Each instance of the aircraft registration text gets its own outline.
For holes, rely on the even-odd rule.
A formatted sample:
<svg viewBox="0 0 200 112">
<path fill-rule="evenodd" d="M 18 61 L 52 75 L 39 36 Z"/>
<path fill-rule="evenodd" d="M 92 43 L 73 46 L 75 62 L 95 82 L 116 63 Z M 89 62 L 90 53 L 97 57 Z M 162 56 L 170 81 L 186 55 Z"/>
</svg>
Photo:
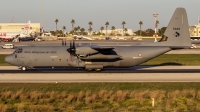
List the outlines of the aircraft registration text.
<svg viewBox="0 0 200 112">
<path fill-rule="evenodd" d="M 48 53 L 53 54 L 57 54 L 57 51 L 24 51 L 24 53 L 32 53 L 45 54 L 50 54 Z"/>
</svg>

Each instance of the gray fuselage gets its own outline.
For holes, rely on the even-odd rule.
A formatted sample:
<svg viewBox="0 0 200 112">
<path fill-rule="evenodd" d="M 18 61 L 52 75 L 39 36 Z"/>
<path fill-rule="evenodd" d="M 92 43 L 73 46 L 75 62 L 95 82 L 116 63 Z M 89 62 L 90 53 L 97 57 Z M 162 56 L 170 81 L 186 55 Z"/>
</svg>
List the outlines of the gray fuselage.
<svg viewBox="0 0 200 112">
<path fill-rule="evenodd" d="M 83 60 L 75 56 L 71 56 L 69 52 L 67 50 L 67 46 L 51 46 L 45 47 L 41 46 L 37 46 L 29 47 L 31 46 L 27 47 L 22 47 L 17 50 L 12 54 L 8 56 L 7 56 L 5 60 L 9 63 L 16 66 L 31 67 L 35 68 L 38 67 L 79 67 L 84 68 L 88 65 L 93 66 L 99 65 L 103 67 L 103 68 L 108 67 L 131 67 L 139 64 L 149 60 L 153 58 L 171 50 L 169 47 L 164 47 L 158 46 L 160 47 L 154 46 L 114 46 L 112 52 L 106 53 L 102 55 L 105 56 L 105 59 L 87 60 Z M 111 55 L 118 55 L 121 57 L 119 58 L 111 59 L 106 57 L 106 56 Z"/>
</svg>

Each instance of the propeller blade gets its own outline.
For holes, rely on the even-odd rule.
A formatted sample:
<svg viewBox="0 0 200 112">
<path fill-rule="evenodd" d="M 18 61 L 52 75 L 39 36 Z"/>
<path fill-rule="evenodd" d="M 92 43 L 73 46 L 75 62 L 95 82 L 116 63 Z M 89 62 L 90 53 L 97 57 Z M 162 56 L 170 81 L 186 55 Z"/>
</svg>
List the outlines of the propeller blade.
<svg viewBox="0 0 200 112">
<path fill-rule="evenodd" d="M 78 55 L 77 57 L 78 61 L 78 66 L 79 64 L 79 60 L 80 62 Z"/>
<path fill-rule="evenodd" d="M 62 39 L 62 46 L 64 46 L 64 41 Z"/>
<path fill-rule="evenodd" d="M 66 45 L 66 38 L 65 40 L 65 47 Z"/>
<path fill-rule="evenodd" d="M 74 55 L 75 56 L 76 55 L 76 51 L 75 42 L 73 41 L 72 43 L 70 40 L 70 47 L 66 50 L 71 54 L 69 55 Z M 66 47 L 66 40 L 64 44 L 65 44 Z"/>
<path fill-rule="evenodd" d="M 73 49 L 75 49 L 75 42 L 73 40 Z"/>
<path fill-rule="evenodd" d="M 71 40 L 70 42 L 70 51 L 72 47 L 72 45 Z"/>
</svg>

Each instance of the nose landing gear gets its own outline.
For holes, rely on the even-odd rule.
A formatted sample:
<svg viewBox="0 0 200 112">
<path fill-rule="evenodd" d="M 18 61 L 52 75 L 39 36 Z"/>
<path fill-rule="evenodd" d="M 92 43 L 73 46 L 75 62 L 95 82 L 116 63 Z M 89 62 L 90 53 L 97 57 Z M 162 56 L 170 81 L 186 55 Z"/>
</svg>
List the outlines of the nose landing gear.
<svg viewBox="0 0 200 112">
<path fill-rule="evenodd" d="M 21 70 L 26 71 L 27 69 L 27 67 L 21 67 Z"/>
</svg>

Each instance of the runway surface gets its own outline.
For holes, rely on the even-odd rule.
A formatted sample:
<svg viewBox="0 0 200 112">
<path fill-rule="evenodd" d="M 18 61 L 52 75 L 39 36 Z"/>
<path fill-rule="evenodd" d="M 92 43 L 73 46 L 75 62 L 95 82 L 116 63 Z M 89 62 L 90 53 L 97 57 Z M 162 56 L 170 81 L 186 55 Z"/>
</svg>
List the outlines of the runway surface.
<svg viewBox="0 0 200 112">
<path fill-rule="evenodd" d="M 18 67 L 9 66 L 5 67 L 0 67 L 0 83 L 60 83 L 81 82 L 200 82 L 200 66 L 139 66 L 128 69 L 105 69 L 104 71 L 100 72 L 87 72 L 83 70 L 71 69 L 59 69 L 53 70 L 45 69 L 41 69 L 26 71 L 22 71 L 18 69 Z"/>
<path fill-rule="evenodd" d="M 0 74 L 3 73 L 19 73 L 23 74 L 36 73 L 57 73 L 55 74 L 64 73 L 103 73 L 101 74 L 106 73 L 200 73 L 200 66 L 138 66 L 130 68 L 106 68 L 101 71 L 102 72 L 90 71 L 85 71 L 84 69 L 74 68 L 53 68 L 55 69 L 49 68 L 40 68 L 30 69 L 26 71 L 22 71 L 19 67 L 13 66 L 0 66 Z"/>
</svg>

